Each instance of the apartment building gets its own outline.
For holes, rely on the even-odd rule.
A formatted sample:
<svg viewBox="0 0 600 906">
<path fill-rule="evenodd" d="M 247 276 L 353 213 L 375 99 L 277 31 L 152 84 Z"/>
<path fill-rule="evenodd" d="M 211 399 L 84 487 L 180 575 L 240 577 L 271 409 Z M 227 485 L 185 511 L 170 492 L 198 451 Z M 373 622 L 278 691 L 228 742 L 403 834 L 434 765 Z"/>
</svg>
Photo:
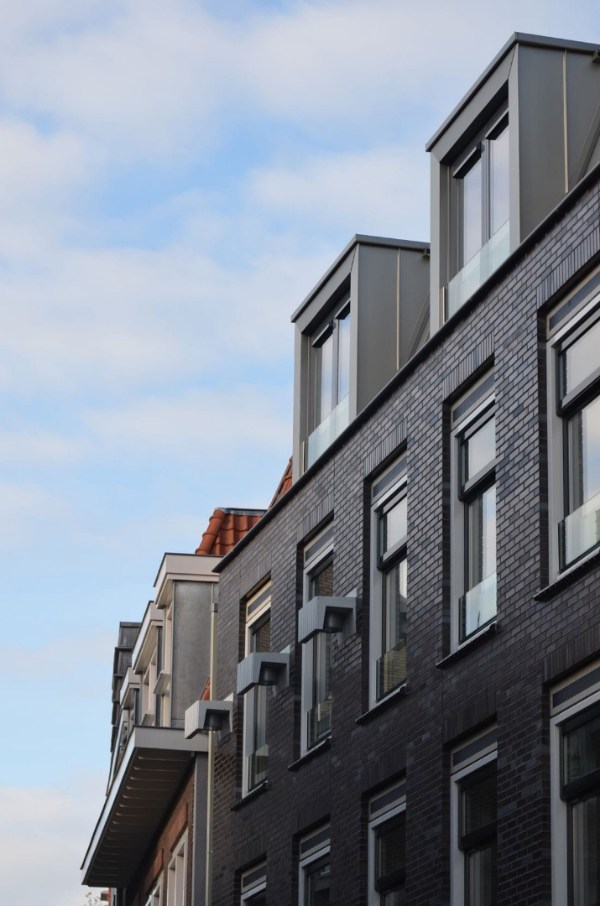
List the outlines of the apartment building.
<svg viewBox="0 0 600 906">
<path fill-rule="evenodd" d="M 187 709 L 185 735 L 189 745 L 211 733 L 214 774 L 211 904 L 230 904 L 525 906 L 593 906 L 600 901 L 600 131 L 600 52 L 595 45 L 515 34 L 431 139 L 432 245 L 356 235 L 295 313 L 294 474 L 263 517 L 219 562 L 218 674 L 210 701 Z"/>
<path fill-rule="evenodd" d="M 211 625 L 215 618 L 217 577 L 213 571 L 220 559 L 264 515 L 262 510 L 217 509 L 213 514 L 195 554 L 164 554 L 154 584 L 155 593 L 139 623 L 121 623 L 113 666 L 110 768 L 105 801 L 82 864 L 82 881 L 91 887 L 110 887 L 111 906 L 187 906 L 204 902 L 206 854 L 207 786 L 209 741 L 203 735 L 189 741 L 184 734 L 185 711 L 194 701 L 209 694 Z"/>
</svg>

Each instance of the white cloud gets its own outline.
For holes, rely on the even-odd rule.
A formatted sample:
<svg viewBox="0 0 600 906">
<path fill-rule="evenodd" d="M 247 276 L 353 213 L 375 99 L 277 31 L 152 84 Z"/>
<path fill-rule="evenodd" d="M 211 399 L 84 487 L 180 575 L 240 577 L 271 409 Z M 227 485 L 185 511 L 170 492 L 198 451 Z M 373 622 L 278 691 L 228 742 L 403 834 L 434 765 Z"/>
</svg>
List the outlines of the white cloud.
<svg viewBox="0 0 600 906">
<path fill-rule="evenodd" d="M 71 465 L 82 460 L 90 451 L 89 445 L 84 438 L 60 433 L 55 430 L 44 430 L 32 426 L 29 430 L 0 430 L 0 462 L 9 463 L 48 465 Z M 33 500 L 37 504 L 37 497 Z"/>
<path fill-rule="evenodd" d="M 18 677 L 49 682 L 59 678 L 72 680 L 80 668 L 87 665 L 88 670 L 94 664 L 99 665 L 108 676 L 110 667 L 112 652 L 116 643 L 116 632 L 96 629 L 91 633 L 68 637 L 64 636 L 48 643 L 34 646 L 14 645 L 0 646 L 0 659 L 2 673 L 14 680 Z"/>
</svg>

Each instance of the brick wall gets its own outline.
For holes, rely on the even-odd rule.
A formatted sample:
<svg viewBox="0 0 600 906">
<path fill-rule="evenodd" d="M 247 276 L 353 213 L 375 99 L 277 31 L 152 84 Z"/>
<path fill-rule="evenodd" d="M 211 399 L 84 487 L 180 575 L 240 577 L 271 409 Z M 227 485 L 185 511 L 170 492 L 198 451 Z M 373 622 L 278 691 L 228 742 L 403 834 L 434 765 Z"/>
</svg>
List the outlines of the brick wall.
<svg viewBox="0 0 600 906">
<path fill-rule="evenodd" d="M 550 904 L 550 825 L 547 682 L 599 653 L 598 565 L 573 575 L 571 582 L 537 594 L 548 582 L 546 508 L 547 504 L 545 346 L 539 316 L 596 263 L 600 254 L 600 198 L 597 184 L 585 192 L 543 237 L 525 244 L 484 295 L 463 310 L 451 328 L 443 329 L 398 379 L 349 439 L 335 448 L 227 565 L 221 574 L 219 616 L 219 675 L 215 699 L 235 691 L 236 666 L 240 653 L 240 601 L 262 577 L 272 576 L 271 648 L 278 651 L 291 644 L 294 655 L 290 686 L 270 701 L 269 786 L 241 802 L 241 701 L 236 708 L 234 732 L 217 748 L 214 906 L 229 906 L 239 900 L 239 872 L 245 867 L 266 856 L 268 903 L 297 903 L 297 846 L 300 835 L 325 820 L 331 820 L 332 903 L 353 906 L 367 902 L 367 847 L 366 802 L 371 793 L 405 771 L 407 791 L 407 903 L 441 906 L 450 902 L 450 808 L 449 747 L 495 718 L 498 726 L 498 903 L 507 906 Z M 450 590 L 448 416 L 450 403 L 483 367 L 494 367 L 496 403 L 498 631 L 441 666 L 436 666 L 449 652 Z M 368 472 L 398 450 L 404 433 L 408 443 L 409 690 L 361 718 L 368 706 L 369 563 Z M 357 633 L 344 642 L 334 639 L 332 661 L 332 743 L 294 766 L 299 757 L 300 653 L 296 640 L 296 614 L 302 595 L 299 555 L 304 538 L 331 515 L 335 526 L 334 594 L 344 594 L 357 587 L 361 603 Z"/>
</svg>

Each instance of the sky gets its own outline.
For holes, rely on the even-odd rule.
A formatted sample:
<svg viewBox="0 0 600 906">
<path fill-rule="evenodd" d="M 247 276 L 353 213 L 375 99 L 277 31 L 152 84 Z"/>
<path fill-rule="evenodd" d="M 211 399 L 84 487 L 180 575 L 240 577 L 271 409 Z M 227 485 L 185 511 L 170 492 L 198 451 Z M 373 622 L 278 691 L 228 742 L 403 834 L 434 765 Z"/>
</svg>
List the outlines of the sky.
<svg viewBox="0 0 600 906">
<path fill-rule="evenodd" d="M 427 241 L 429 217 L 429 162 L 424 145 L 514 31 L 600 42 L 598 0 L 431 1 L 424 5 L 397 0 L 25 0 L 0 0 L 0 530 L 3 632 L 0 648 L 4 741 L 0 749 L 0 900 L 20 906 L 63 906 L 84 906 L 79 868 L 101 808 L 108 774 L 112 653 L 120 620 L 141 619 L 164 551 L 193 553 L 215 506 L 266 507 L 291 453 L 293 339 L 290 315 L 356 232 Z"/>
</svg>

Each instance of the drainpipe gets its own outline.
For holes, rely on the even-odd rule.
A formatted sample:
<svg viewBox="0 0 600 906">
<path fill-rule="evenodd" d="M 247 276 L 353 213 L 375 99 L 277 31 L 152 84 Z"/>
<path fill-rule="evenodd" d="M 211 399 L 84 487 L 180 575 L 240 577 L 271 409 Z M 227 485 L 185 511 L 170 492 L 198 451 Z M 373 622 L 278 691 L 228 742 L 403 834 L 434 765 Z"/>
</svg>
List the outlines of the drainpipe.
<svg viewBox="0 0 600 906">
<path fill-rule="evenodd" d="M 213 801 L 214 777 L 215 732 L 209 732 L 208 737 L 207 793 L 206 849 L 205 874 L 205 906 L 211 906 L 212 898 L 212 868 L 213 846 Z M 210 693 L 211 700 L 215 696 L 216 680 L 217 617 L 218 613 L 218 602 L 214 600 L 214 582 L 211 586 L 210 650 L 210 663 L 209 667 Z"/>
</svg>

